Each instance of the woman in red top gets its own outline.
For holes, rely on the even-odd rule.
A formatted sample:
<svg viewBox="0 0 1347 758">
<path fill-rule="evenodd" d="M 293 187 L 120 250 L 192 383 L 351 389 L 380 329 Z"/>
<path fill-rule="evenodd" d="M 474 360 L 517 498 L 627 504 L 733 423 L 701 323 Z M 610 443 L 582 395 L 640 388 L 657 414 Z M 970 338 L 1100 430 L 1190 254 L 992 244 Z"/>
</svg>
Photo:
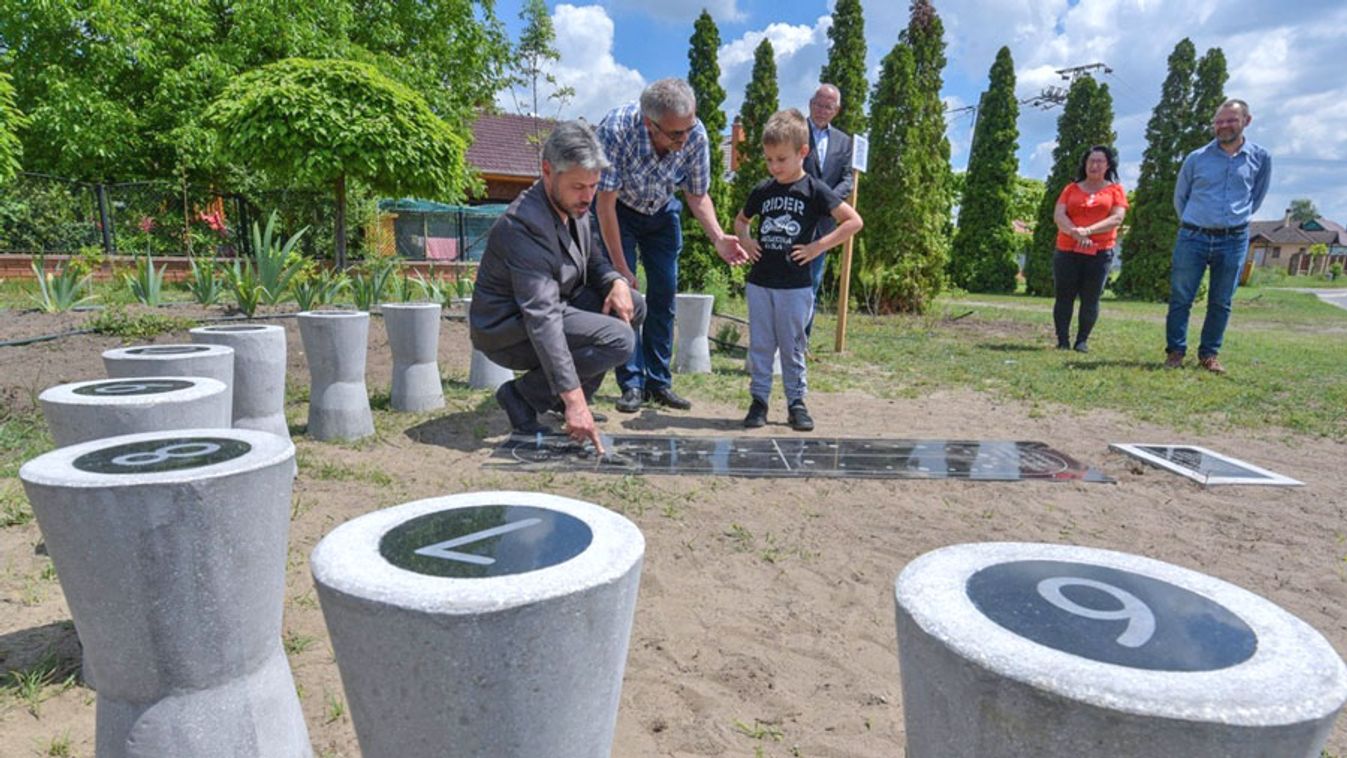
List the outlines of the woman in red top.
<svg viewBox="0 0 1347 758">
<path fill-rule="evenodd" d="M 1118 182 L 1116 153 L 1108 146 L 1096 145 L 1089 148 L 1081 158 L 1075 181 L 1064 188 L 1056 203 L 1054 219 L 1059 231 L 1053 263 L 1055 302 L 1053 311 L 1058 349 L 1071 349 L 1070 327 L 1074 302 L 1079 296 L 1080 302 L 1078 329 L 1074 349 L 1079 352 L 1088 352 L 1088 339 L 1099 314 L 1099 302 L 1115 253 L 1117 229 L 1122 223 L 1128 205 L 1125 191 Z"/>
</svg>

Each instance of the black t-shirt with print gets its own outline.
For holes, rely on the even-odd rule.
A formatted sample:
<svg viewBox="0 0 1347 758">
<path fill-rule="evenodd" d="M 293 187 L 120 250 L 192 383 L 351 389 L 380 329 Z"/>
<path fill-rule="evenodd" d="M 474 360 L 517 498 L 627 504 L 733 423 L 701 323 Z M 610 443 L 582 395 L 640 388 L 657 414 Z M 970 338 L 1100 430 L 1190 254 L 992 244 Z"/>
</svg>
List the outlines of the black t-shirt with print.
<svg viewBox="0 0 1347 758">
<path fill-rule="evenodd" d="M 746 281 L 759 286 L 776 289 L 792 289 L 812 286 L 809 263 L 799 264 L 789 257 L 795 245 L 805 245 L 813 240 L 816 226 L 821 219 L 828 216 L 843 201 L 829 186 L 811 175 L 807 175 L 788 185 L 769 178 L 751 191 L 742 211 L 747 218 L 760 217 L 757 239 L 761 248 L 761 257 L 752 266 Z"/>
</svg>

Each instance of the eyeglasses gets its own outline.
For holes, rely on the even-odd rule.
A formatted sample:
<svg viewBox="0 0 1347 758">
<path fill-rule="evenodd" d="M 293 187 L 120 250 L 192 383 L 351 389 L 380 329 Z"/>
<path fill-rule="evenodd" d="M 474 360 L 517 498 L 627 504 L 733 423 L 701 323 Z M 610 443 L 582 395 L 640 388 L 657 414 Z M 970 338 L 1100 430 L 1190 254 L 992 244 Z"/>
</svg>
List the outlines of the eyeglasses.
<svg viewBox="0 0 1347 758">
<path fill-rule="evenodd" d="M 652 119 L 648 119 L 650 124 L 654 126 L 657 131 L 673 142 L 682 142 L 686 140 L 695 128 L 698 122 L 694 119 L 693 126 L 686 129 L 678 130 L 668 130 L 661 126 L 658 121 Z"/>
</svg>

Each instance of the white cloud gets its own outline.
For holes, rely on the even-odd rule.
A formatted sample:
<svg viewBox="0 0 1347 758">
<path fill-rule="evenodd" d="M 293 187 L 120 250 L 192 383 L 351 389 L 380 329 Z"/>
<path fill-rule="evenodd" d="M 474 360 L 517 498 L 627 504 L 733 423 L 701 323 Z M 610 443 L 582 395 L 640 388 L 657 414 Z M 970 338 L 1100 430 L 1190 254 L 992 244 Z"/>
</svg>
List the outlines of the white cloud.
<svg viewBox="0 0 1347 758">
<path fill-rule="evenodd" d="M 595 124 L 612 107 L 637 99 L 647 83 L 639 71 L 622 65 L 613 57 L 614 24 L 604 8 L 598 5 L 580 6 L 562 4 L 555 7 L 553 21 L 560 60 L 551 66 L 551 71 L 560 86 L 573 88 L 574 96 L 557 112 L 555 102 L 540 108 L 544 115 L 571 118 L 582 116 Z M 498 106 L 508 111 L 516 110 L 515 100 L 508 91 L 497 97 Z M 518 102 L 526 109 L 527 93 L 518 91 Z"/>
<path fill-rule="evenodd" d="M 751 76 L 755 50 L 764 38 L 772 43 L 777 72 L 780 107 L 795 107 L 805 110 L 809 99 L 818 85 L 820 72 L 827 58 L 827 31 L 831 24 L 831 16 L 820 16 L 813 26 L 774 23 L 759 31 L 751 31 L 720 47 L 717 56 L 721 71 L 720 83 L 727 93 L 724 109 L 730 122 L 740 109 L 746 87 Z"/>
</svg>

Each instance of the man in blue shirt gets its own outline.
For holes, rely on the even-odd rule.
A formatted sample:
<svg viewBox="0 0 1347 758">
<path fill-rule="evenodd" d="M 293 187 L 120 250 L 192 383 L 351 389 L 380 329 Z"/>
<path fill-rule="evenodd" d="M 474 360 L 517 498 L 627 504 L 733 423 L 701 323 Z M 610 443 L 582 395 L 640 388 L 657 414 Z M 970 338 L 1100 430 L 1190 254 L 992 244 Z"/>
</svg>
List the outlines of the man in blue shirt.
<svg viewBox="0 0 1347 758">
<path fill-rule="evenodd" d="M 1187 348 L 1187 330 L 1191 307 L 1205 271 L 1210 268 L 1208 303 L 1198 350 L 1199 365 L 1215 373 L 1225 373 L 1218 357 L 1231 310 L 1232 299 L 1248 248 L 1248 221 L 1262 204 L 1269 186 L 1273 161 L 1266 149 L 1246 139 L 1242 133 L 1252 120 L 1247 102 L 1231 99 L 1221 105 L 1212 121 L 1215 140 L 1189 154 L 1182 165 L 1174 191 L 1174 204 L 1181 223 L 1172 257 L 1170 298 L 1166 324 L 1166 368 L 1181 368 Z"/>
<path fill-rule="evenodd" d="M 635 412 L 647 401 L 678 409 L 690 409 L 690 402 L 673 392 L 670 365 L 679 255 L 682 245 L 679 202 L 673 194 L 681 188 L 690 212 L 697 219 L 723 260 L 735 266 L 747 260 L 736 236 L 722 231 L 709 195 L 711 141 L 721 135 L 709 135 L 696 116 L 695 94 L 682 79 L 664 78 L 644 89 L 639 102 L 615 108 L 602 119 L 597 131 L 612 165 L 601 174 L 595 212 L 602 242 L 615 269 L 634 287 L 638 251 L 646 273 L 646 315 L 632 359 L 615 371 L 622 394 L 615 407 L 621 412 Z"/>
</svg>

